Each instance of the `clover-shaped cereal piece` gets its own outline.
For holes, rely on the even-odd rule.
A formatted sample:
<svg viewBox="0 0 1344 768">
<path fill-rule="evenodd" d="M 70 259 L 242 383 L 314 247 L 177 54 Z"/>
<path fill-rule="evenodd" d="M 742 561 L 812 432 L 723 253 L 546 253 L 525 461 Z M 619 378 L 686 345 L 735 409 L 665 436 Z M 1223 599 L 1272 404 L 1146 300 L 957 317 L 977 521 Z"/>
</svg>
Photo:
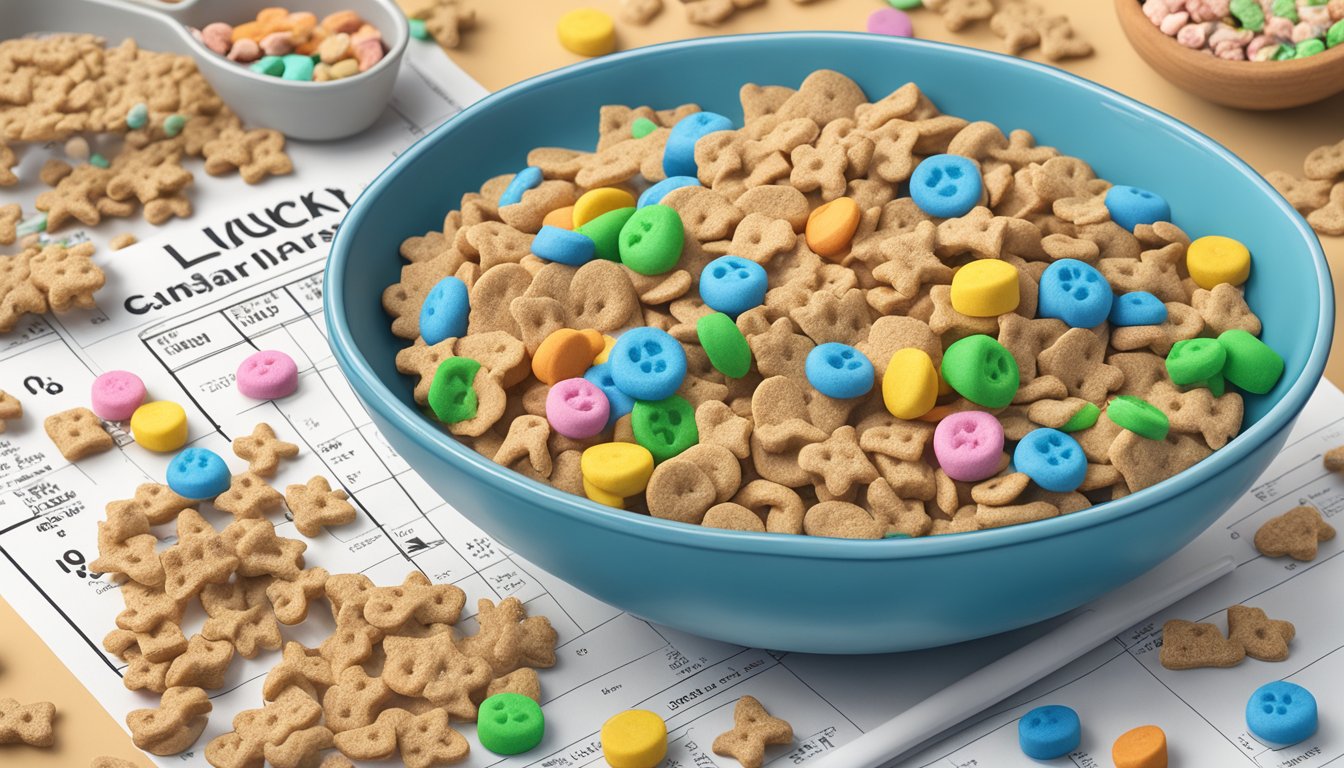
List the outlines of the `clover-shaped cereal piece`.
<svg viewBox="0 0 1344 768">
<path fill-rule="evenodd" d="M 1298 506 L 1265 522 L 1257 531 L 1254 537 L 1254 545 L 1259 552 L 1268 557 L 1281 557 L 1287 555 L 1298 561 L 1310 561 L 1315 559 L 1319 544 L 1335 538 L 1335 529 L 1324 520 L 1319 510 L 1310 506 Z"/>
<path fill-rule="evenodd" d="M 178 515 L 177 528 L 178 541 L 160 555 L 165 577 L 165 591 L 174 599 L 185 600 L 198 594 L 206 585 L 225 582 L 238 566 L 239 560 L 223 537 L 195 509 L 185 509 Z"/>
<path fill-rule="evenodd" d="M 819 291 L 813 294 L 806 304 L 790 312 L 790 316 L 803 332 L 816 344 L 835 342 L 853 345 L 867 338 L 872 322 L 872 312 L 861 289 L 853 288 L 840 295 L 830 291 Z"/>
<path fill-rule="evenodd" d="M 308 545 L 300 540 L 277 536 L 274 525 L 268 520 L 257 518 L 241 518 L 226 526 L 221 533 L 222 539 L 236 552 L 239 562 L 237 571 L 240 576 L 247 578 L 266 575 L 281 579 L 296 579 L 303 570 L 303 553 Z"/>
<path fill-rule="evenodd" d="M 991 18 L 995 12 L 994 3 L 990 0 L 925 0 L 924 5 L 941 16 L 947 29 L 952 32 L 957 32 L 976 22 Z"/>
<path fill-rule="evenodd" d="M 1041 36 L 1041 52 L 1047 60 L 1055 62 L 1070 58 L 1089 57 L 1093 51 L 1092 45 L 1080 36 L 1068 17 L 1061 15 L 1046 16 L 1037 26 Z"/>
<path fill-rule="evenodd" d="M 1344 181 L 1335 184 L 1330 193 L 1329 202 L 1324 206 L 1308 214 L 1307 220 L 1316 231 L 1329 235 L 1344 235 Z"/>
<path fill-rule="evenodd" d="M 165 622 L 180 623 L 185 608 L 185 604 L 168 596 L 161 586 L 154 587 L 146 586 L 132 579 L 123 584 L 119 590 L 127 607 L 116 616 L 116 623 L 119 628 L 133 632 L 148 632 Z"/>
<path fill-rule="evenodd" d="M 760 768 L 764 763 L 764 754 L 766 745 L 787 745 L 793 742 L 793 730 L 789 723 L 771 715 L 757 699 L 747 694 L 738 699 L 734 708 L 734 725 L 732 729 L 717 736 L 711 746 L 715 754 L 734 758 L 745 768 Z"/>
<path fill-rule="evenodd" d="M 1012 1 L 1003 5 L 989 20 L 991 30 L 1003 40 L 1010 53 L 1016 55 L 1029 48 L 1039 45 L 1041 41 L 1039 26 L 1045 15 L 1044 8 L 1033 2 Z"/>
<path fill-rule="evenodd" d="M 1159 654 L 1160 663 L 1168 669 L 1181 670 L 1205 667 L 1230 667 L 1238 664 L 1245 658 L 1245 650 L 1241 643 L 1225 638 L 1215 625 L 1207 623 L 1197 623 L 1176 619 L 1166 621 L 1163 627 L 1161 648 Z"/>
<path fill-rule="evenodd" d="M 344 490 L 339 488 L 333 490 L 325 477 L 315 475 L 305 484 L 293 484 L 286 487 L 285 494 L 286 502 L 293 516 L 296 529 L 309 538 L 319 535 L 326 526 L 349 524 L 356 518 L 356 511 Z"/>
<path fill-rule="evenodd" d="M 488 599 L 479 599 L 477 618 L 479 629 L 476 634 L 461 638 L 460 647 L 463 652 L 483 659 L 490 664 L 494 678 L 503 677 L 522 667 L 547 668 L 554 666 L 557 633 L 544 616 L 527 616 L 522 602 L 510 596 L 496 604 Z"/>
<path fill-rule="evenodd" d="M 52 722 L 56 713 L 54 705 L 49 702 L 39 702 L 25 705 L 12 698 L 0 698 L 0 745 L 15 744 L 24 744 L 37 747 L 50 747 L 56 742 Z"/>
<path fill-rule="evenodd" d="M 1244 416 L 1244 399 L 1233 391 L 1217 397 L 1206 387 L 1198 387 L 1182 392 L 1168 381 L 1162 380 L 1153 385 L 1147 396 L 1148 401 L 1167 414 L 1171 429 L 1184 433 L 1201 435 L 1210 448 L 1217 450 L 1225 446 L 1240 430 Z"/>
<path fill-rule="evenodd" d="M 209 617 L 202 626 L 201 634 L 208 639 L 231 641 L 239 654 L 246 658 L 253 658 L 262 650 L 280 649 L 282 640 L 276 620 L 270 609 L 266 591 L 269 579 L 263 578 L 244 578 L 228 584 L 210 585 L 202 594 L 202 602 Z"/>
<path fill-rule="evenodd" d="M 1267 173 L 1265 177 L 1288 201 L 1296 209 L 1304 215 L 1328 205 L 1330 192 L 1334 184 L 1333 179 L 1303 179 L 1282 171 L 1275 170 Z"/>
<path fill-rule="evenodd" d="M 1232 605 L 1227 610 L 1228 634 L 1230 640 L 1242 644 L 1248 656 L 1265 661 L 1283 661 L 1289 657 L 1289 643 L 1295 638 L 1295 626 L 1287 621 L 1269 619 L 1264 610 L 1241 605 Z"/>
<path fill-rule="evenodd" d="M 359 665 L 346 668 L 337 675 L 336 683 L 326 690 L 322 700 L 326 725 L 337 733 L 354 730 L 374 723 L 381 709 L 394 695 L 382 677 L 370 677 Z"/>
<path fill-rule="evenodd" d="M 363 607 L 364 618 L 373 626 L 386 630 L 393 630 L 413 620 L 422 625 L 456 623 L 465 602 L 465 595 L 461 589 L 451 584 L 434 584 L 421 571 L 410 571 L 401 586 L 376 587 L 368 595 Z"/>
<path fill-rule="evenodd" d="M 282 506 L 284 499 L 283 495 L 271 486 L 257 473 L 250 471 L 232 475 L 229 489 L 215 498 L 213 503 L 216 508 L 232 515 L 237 519 L 252 519 L 264 517 L 267 513 L 277 510 Z"/>
<path fill-rule="evenodd" d="M 282 661 L 271 669 L 263 683 L 263 698 L 268 701 L 276 700 L 287 688 L 296 687 L 315 697 L 319 686 L 323 689 L 336 683 L 330 664 L 316 649 L 309 649 L 297 642 L 290 641 L 285 644 L 282 653 Z"/>
<path fill-rule="evenodd" d="M 262 477 L 273 477 L 277 471 L 280 459 L 296 457 L 299 451 L 298 445 L 278 439 L 272 427 L 264 422 L 256 425 L 250 435 L 236 438 L 232 444 L 233 453 L 248 462 L 250 472 Z"/>
<path fill-rule="evenodd" d="M 137 747 L 150 753 L 163 756 L 179 754 L 195 743 L 207 724 L 207 716 L 213 707 L 204 690 L 196 687 L 170 687 L 163 694 L 158 708 L 132 710 L 126 717 L 127 726 Z"/>
<path fill-rule="evenodd" d="M 884 261 L 873 269 L 873 278 L 894 288 L 903 298 L 914 298 L 924 286 L 931 284 L 946 284 L 952 281 L 953 271 L 935 254 L 934 249 L 938 228 L 931 222 L 920 222 L 913 232 L 884 239 L 879 246 Z"/>
<path fill-rule="evenodd" d="M 383 645 L 386 656 L 382 678 L 392 690 L 403 695 L 426 698 L 455 718 L 474 720 L 477 710 L 472 695 L 484 691 L 493 677 L 490 663 L 484 659 L 464 653 L 457 648 L 450 633 L 446 632 L 423 638 L 396 636 L 385 638 Z"/>
<path fill-rule="evenodd" d="M 1344 139 L 1335 144 L 1320 146 L 1310 152 L 1304 160 L 1304 171 L 1307 178 L 1315 180 L 1336 180 L 1344 171 Z"/>
<path fill-rule="evenodd" d="M 812 474 L 820 497 L 822 489 L 833 498 L 845 497 L 858 486 L 864 486 L 878 479 L 879 474 L 859 445 L 855 428 L 847 425 L 837 429 L 824 441 L 803 446 L 799 452 L 799 466 Z"/>
<path fill-rule="evenodd" d="M 224 686 L 224 676 L 236 650 L 228 640 L 212 641 L 197 633 L 189 639 L 186 650 L 170 662 L 165 678 L 165 683 L 169 688 L 184 687 L 193 687 L 207 689 L 218 689 Z"/>
<path fill-rule="evenodd" d="M 1111 443 L 1107 453 L 1111 463 L 1120 472 L 1131 491 L 1136 492 L 1178 474 L 1206 458 L 1212 451 L 1203 443 L 1183 434 L 1171 432 L 1164 441 L 1152 440 L 1125 429 Z"/>
<path fill-rule="evenodd" d="M 1236 287 L 1228 283 L 1220 283 L 1211 290 L 1197 289 L 1192 295 L 1191 304 L 1201 317 L 1207 329 L 1215 336 L 1231 329 L 1239 329 L 1258 336 L 1262 329 L 1261 321 L 1250 309 L 1241 291 Z"/>
<path fill-rule="evenodd" d="M 44 429 L 63 457 L 72 462 L 112 449 L 115 445 L 113 438 L 104 428 L 101 421 L 93 412 L 86 408 L 79 407 L 51 415 L 44 420 Z"/>
</svg>

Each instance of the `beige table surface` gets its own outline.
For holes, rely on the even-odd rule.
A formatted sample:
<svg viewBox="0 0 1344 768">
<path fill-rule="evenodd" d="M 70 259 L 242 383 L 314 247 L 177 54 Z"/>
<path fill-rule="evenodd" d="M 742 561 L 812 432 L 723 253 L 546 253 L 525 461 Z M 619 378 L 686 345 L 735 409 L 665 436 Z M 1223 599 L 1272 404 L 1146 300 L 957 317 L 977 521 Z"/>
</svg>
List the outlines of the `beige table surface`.
<svg viewBox="0 0 1344 768">
<path fill-rule="evenodd" d="M 1229 147 L 1262 173 L 1277 169 L 1300 173 L 1301 160 L 1312 147 L 1344 139 L 1344 96 L 1310 107 L 1269 114 L 1240 112 L 1210 105 L 1171 86 L 1146 67 L 1129 48 L 1113 18 L 1109 0 L 1040 0 L 1045 6 L 1071 15 L 1077 27 L 1098 48 L 1095 56 L 1063 65 L 1070 71 L 1109 86 L 1186 121 Z M 0 696 L 29 701 L 45 699 L 55 702 L 60 713 L 57 723 L 58 746 L 51 750 L 0 746 L 0 764 L 9 768 L 84 768 L 95 755 L 110 754 L 146 762 L 111 718 L 4 601 L 0 599 Z M 580 4 L 577 0 L 473 0 L 481 22 L 452 57 L 486 87 L 495 90 L 524 78 L 580 60 L 555 43 L 554 23 L 562 13 Z M 620 44 L 625 48 L 706 34 L 818 29 L 862 30 L 867 13 L 884 5 L 876 0 L 820 0 L 810 5 L 797 5 L 789 0 L 768 0 L 766 6 L 741 12 L 722 27 L 710 31 L 687 23 L 677 0 L 667 0 L 668 9 L 646 28 L 619 26 Z M 930 11 L 913 12 L 918 36 L 997 50 L 999 42 L 984 25 L 953 36 Z M 1322 238 L 1335 273 L 1341 277 L 1335 291 L 1337 303 L 1344 300 L 1344 238 Z M 1327 376 L 1344 386 L 1344 324 L 1336 322 L 1337 334 Z M 589 5 L 615 12 L 618 0 L 582 0 Z"/>
</svg>

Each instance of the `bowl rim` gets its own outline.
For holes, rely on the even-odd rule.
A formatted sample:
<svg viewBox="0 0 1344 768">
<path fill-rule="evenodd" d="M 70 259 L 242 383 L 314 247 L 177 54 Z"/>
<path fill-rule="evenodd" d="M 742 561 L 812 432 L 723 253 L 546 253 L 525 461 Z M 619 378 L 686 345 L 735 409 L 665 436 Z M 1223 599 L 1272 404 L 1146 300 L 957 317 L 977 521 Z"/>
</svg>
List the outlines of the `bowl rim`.
<svg viewBox="0 0 1344 768">
<path fill-rule="evenodd" d="M 1245 76 L 1244 66 L 1254 64 L 1261 71 L 1280 77 L 1290 77 L 1307 74 L 1338 64 L 1344 64 L 1344 44 L 1335 46 L 1311 57 L 1278 61 L 1253 62 L 1245 60 L 1228 60 L 1209 55 L 1204 55 L 1177 42 L 1175 38 L 1164 33 L 1142 13 L 1142 0 L 1115 0 L 1116 11 L 1123 21 L 1126 16 L 1142 20 L 1140 27 L 1146 31 L 1136 33 L 1155 39 L 1161 38 L 1171 44 L 1181 64 L 1213 73 L 1221 77 L 1239 78 Z M 1129 35 L 1129 26 L 1122 23 L 1122 29 Z"/>
<path fill-rule="evenodd" d="M 918 39 L 884 37 L 865 33 L 813 31 L 733 35 L 678 41 L 632 49 L 543 73 L 489 94 L 444 123 L 401 154 L 364 189 L 340 226 L 329 253 L 324 285 L 326 321 L 332 350 L 352 387 L 372 410 L 423 448 L 480 477 L 494 491 L 525 499 L 558 514 L 623 535 L 656 540 L 665 545 L 777 557 L 860 560 L 914 559 L 993 549 L 1066 535 L 1139 513 L 1163 498 L 1189 491 L 1243 458 L 1291 423 L 1321 380 L 1333 331 L 1334 303 L 1329 268 L 1322 247 L 1307 223 L 1264 178 L 1222 145 L 1180 121 L 1109 88 L 1051 66 L 988 51 Z M 368 214 L 367 202 L 389 189 L 403 168 L 413 163 L 474 116 L 540 88 L 601 68 L 618 67 L 630 59 L 722 46 L 744 46 L 779 40 L 801 45 L 819 42 L 881 44 L 927 48 L 1029 71 L 1060 80 L 1160 124 L 1189 141 L 1207 148 L 1248 177 L 1293 222 L 1314 258 L 1321 311 L 1312 348 L 1298 378 L 1260 420 L 1206 460 L 1173 477 L 1125 497 L 1070 514 L 1027 524 L 974 532 L 903 539 L 859 540 L 720 530 L 624 512 L 548 486 L 484 458 L 405 403 L 377 377 L 356 346 L 345 318 L 344 286 L 351 252 L 349 242 Z"/>
</svg>

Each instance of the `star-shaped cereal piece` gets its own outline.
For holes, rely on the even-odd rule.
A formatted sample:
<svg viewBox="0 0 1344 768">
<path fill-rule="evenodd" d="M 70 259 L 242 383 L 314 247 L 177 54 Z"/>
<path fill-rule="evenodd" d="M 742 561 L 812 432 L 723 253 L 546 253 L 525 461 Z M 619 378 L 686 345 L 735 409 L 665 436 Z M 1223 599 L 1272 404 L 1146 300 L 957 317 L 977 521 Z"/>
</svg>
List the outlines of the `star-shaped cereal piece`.
<svg viewBox="0 0 1344 768">
<path fill-rule="evenodd" d="M 490 662 L 477 656 L 464 653 L 455 646 L 451 631 L 422 638 L 392 636 L 384 639 L 383 646 L 386 656 L 382 678 L 390 689 L 403 695 L 425 698 L 454 717 L 471 720 L 477 716 L 477 706 L 472 698 L 473 694 L 484 691 L 493 678 Z"/>
<path fill-rule="evenodd" d="M 72 219 L 88 226 L 95 226 L 101 221 L 105 202 L 112 202 L 106 196 L 106 185 L 111 175 L 110 171 L 86 163 L 75 168 L 73 172 L 60 181 L 55 188 L 41 192 L 35 199 L 34 205 L 40 211 L 47 212 L 47 231 L 55 231 Z"/>
<path fill-rule="evenodd" d="M 293 484 L 286 487 L 285 494 L 286 502 L 293 516 L 296 528 L 304 535 L 311 538 L 317 536 L 327 526 L 347 524 L 354 521 L 356 514 L 354 506 L 349 503 L 347 493 L 342 489 L 332 489 L 328 481 L 323 476 L 314 476 L 305 484 Z"/>
<path fill-rule="evenodd" d="M 1021 2 L 1013 1 L 1002 6 L 990 19 L 990 29 L 1005 42 L 1009 53 L 1016 55 L 1027 49 L 1039 45 L 1041 41 L 1039 25 L 1045 16 L 1044 8 L 1033 2 Z"/>
<path fill-rule="evenodd" d="M 285 136 L 278 131 L 267 129 L 258 129 L 244 132 L 236 129 L 226 131 L 217 138 L 204 144 L 205 169 L 208 174 L 217 176 L 229 173 L 237 169 L 244 181 L 250 184 L 258 183 L 267 176 L 289 174 L 293 169 L 292 162 L 284 152 Z"/>
<path fill-rule="evenodd" d="M 780 317 L 773 322 L 766 333 L 753 335 L 748 338 L 752 356 L 761 375 L 766 377 L 783 376 L 800 379 L 804 378 L 804 368 L 806 357 L 815 345 L 811 339 L 796 332 L 796 327 L 793 321 L 786 317 Z"/>
<path fill-rule="evenodd" d="M 202 603 L 209 617 L 202 626 L 201 634 L 209 640 L 227 640 L 232 642 L 238 653 L 246 658 L 254 658 L 262 649 L 275 650 L 281 647 L 282 639 L 266 594 L 269 577 L 245 578 L 228 583 L 208 585 L 202 592 Z"/>
<path fill-rule="evenodd" d="M 760 768 L 764 762 L 764 752 L 767 745 L 791 745 L 793 738 L 793 729 L 789 723 L 768 713 L 762 704 L 752 696 L 745 695 L 738 699 L 734 709 L 734 728 L 716 737 L 712 745 L 715 754 L 734 758 L 745 768 Z"/>
<path fill-rule="evenodd" d="M 1266 557 L 1280 557 L 1287 555 L 1298 561 L 1310 561 L 1316 558 L 1319 543 L 1332 540 L 1335 536 L 1335 529 L 1323 519 L 1322 515 L 1315 507 L 1299 506 L 1269 520 L 1258 529 L 1254 538 L 1254 546 Z"/>
<path fill-rule="evenodd" d="M 1162 644 L 1159 654 L 1160 663 L 1168 669 L 1181 670 L 1205 667 L 1230 667 L 1239 664 L 1245 657 L 1245 650 L 1241 643 L 1225 638 L 1215 625 L 1207 623 L 1197 623 L 1173 618 L 1164 624 L 1162 634 Z"/>
<path fill-rule="evenodd" d="M 921 221 L 912 232 L 881 240 L 880 251 L 884 261 L 873 269 L 873 278 L 889 285 L 904 298 L 914 298 L 924 285 L 950 283 L 953 272 L 933 251 L 938 229 L 931 221 Z"/>
<path fill-rule="evenodd" d="M 266 678 L 263 687 L 263 698 L 268 701 L 276 700 L 287 688 L 297 687 L 311 694 L 319 690 L 335 684 L 336 680 L 329 662 L 315 649 L 309 649 L 297 642 L 292 641 L 285 644 L 282 654 L 282 661 L 270 670 Z"/>
<path fill-rule="evenodd" d="M 0 698 L 0 745 L 13 744 L 24 744 L 37 747 L 51 747 L 55 742 L 52 722 L 55 716 L 55 706 L 49 702 L 41 702 L 24 705 L 11 698 Z"/>
<path fill-rule="evenodd" d="M 491 666 L 494 677 L 502 677 L 522 667 L 547 668 L 554 666 L 557 634 L 547 618 L 540 616 L 527 616 L 523 604 L 516 598 L 509 597 L 496 604 L 488 599 L 479 599 L 477 618 L 479 629 L 476 634 L 462 638 L 459 646 L 463 652 L 486 660 Z"/>
<path fill-rule="evenodd" d="M 696 425 L 702 443 L 716 444 L 726 448 L 741 460 L 747 458 L 750 452 L 749 441 L 752 428 L 751 421 L 737 414 L 725 403 L 711 400 L 701 403 L 697 408 L 695 414 Z"/>
<path fill-rule="evenodd" d="M 801 448 L 798 456 L 799 466 L 813 475 L 813 481 L 833 498 L 844 498 L 856 486 L 866 485 L 878 479 L 879 473 L 859 445 L 856 431 L 853 426 L 846 425 L 837 429 L 824 441 L 806 445 Z"/>
<path fill-rule="evenodd" d="M 14 420 L 20 418 L 23 412 L 22 404 L 17 398 L 1 389 L 0 392 L 0 434 L 4 433 L 6 428 L 6 420 Z"/>
<path fill-rule="evenodd" d="M 1071 328 L 1049 347 L 1041 352 L 1038 361 L 1038 374 L 1056 376 L 1067 386 L 1069 395 L 1078 397 L 1098 403 L 1124 383 L 1124 375 L 1119 369 L 1105 362 L 1106 344 L 1088 328 Z"/>
<path fill-rule="evenodd" d="M 329 575 L 327 571 L 319 566 L 303 571 L 291 580 L 275 579 L 267 588 L 267 595 L 271 602 L 273 611 L 280 622 L 287 625 L 299 624 L 306 619 L 310 603 L 323 595 Z"/>
<path fill-rule="evenodd" d="M 1230 640 L 1241 643 L 1250 657 L 1265 661 L 1282 661 L 1287 659 L 1289 654 L 1289 644 L 1295 636 L 1295 626 L 1287 621 L 1269 619 L 1264 610 L 1235 604 L 1227 609 L 1228 636 Z"/>
<path fill-rule="evenodd" d="M 232 476 L 229 489 L 214 499 L 213 504 L 219 510 L 231 514 L 238 520 L 264 517 L 267 513 L 278 509 L 282 506 L 284 499 L 283 495 L 271 486 L 257 473 L 249 471 Z"/>
<path fill-rule="evenodd" d="M 249 462 L 249 470 L 262 477 L 273 477 L 277 470 L 280 458 L 292 458 L 298 455 L 299 447 L 295 444 L 279 440 L 270 425 L 263 422 L 256 425 L 249 436 L 236 438 L 232 444 L 233 452 L 239 457 Z"/>
<path fill-rule="evenodd" d="M 167 593 L 176 600 L 186 600 L 198 594 L 206 585 L 225 582 L 240 564 L 233 550 L 219 533 L 195 509 L 186 509 L 180 513 L 177 523 L 178 542 L 161 554 Z"/>
<path fill-rule="evenodd" d="M 1261 321 L 1250 309 L 1241 291 L 1229 283 L 1221 283 L 1211 290 L 1197 289 L 1192 295 L 1191 304 L 1201 317 L 1211 334 L 1218 335 L 1230 329 L 1239 329 L 1258 336 L 1262 329 Z"/>
<path fill-rule="evenodd" d="M 238 554 L 238 574 L 244 577 L 252 577 L 266 575 L 281 579 L 296 579 L 303 570 L 303 553 L 308 545 L 304 541 L 276 536 L 274 525 L 268 519 L 244 518 L 235 521 L 221 531 L 222 539 Z"/>
</svg>

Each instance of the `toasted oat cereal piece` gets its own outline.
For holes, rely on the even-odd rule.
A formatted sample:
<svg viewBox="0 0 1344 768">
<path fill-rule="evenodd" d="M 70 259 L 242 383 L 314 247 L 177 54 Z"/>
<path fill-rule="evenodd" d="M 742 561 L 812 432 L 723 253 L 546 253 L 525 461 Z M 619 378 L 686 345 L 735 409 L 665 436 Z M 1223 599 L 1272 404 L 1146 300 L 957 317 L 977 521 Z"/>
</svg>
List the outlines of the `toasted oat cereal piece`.
<svg viewBox="0 0 1344 768">
<path fill-rule="evenodd" d="M 100 756 L 93 759 L 88 768 L 137 768 L 137 764 L 124 759 L 110 756 Z"/>
<path fill-rule="evenodd" d="M 81 407 L 61 412 L 48 417 L 44 422 L 44 427 L 48 435 L 61 453 L 69 461 L 78 461 L 89 456 L 115 448 L 115 442 L 92 411 Z"/>
<path fill-rule="evenodd" d="M 1215 625 L 1207 623 L 1195 623 L 1174 618 L 1163 625 L 1162 642 L 1159 657 L 1161 664 L 1168 669 L 1179 670 L 1207 667 L 1230 667 L 1239 664 L 1246 655 L 1244 646 L 1239 642 L 1225 638 Z"/>
<path fill-rule="evenodd" d="M 1298 506 L 1265 522 L 1257 531 L 1254 537 L 1254 546 L 1266 557 L 1280 557 L 1287 555 L 1298 561 L 1310 561 L 1315 559 L 1319 544 L 1333 539 L 1336 533 L 1334 528 L 1324 520 L 1319 510 L 1310 506 Z"/>
<path fill-rule="evenodd" d="M 299 532 L 311 538 L 319 535 L 325 527 L 352 523 L 357 515 L 344 490 L 339 488 L 333 490 L 327 480 L 320 476 L 314 476 L 305 484 L 288 485 L 285 491 L 285 500 L 294 518 L 294 523 Z"/>
<path fill-rule="evenodd" d="M 793 729 L 788 722 L 769 714 L 761 703 L 752 696 L 744 695 L 738 699 L 734 709 L 734 727 L 716 737 L 711 748 L 718 755 L 735 758 L 744 768 L 760 768 L 764 763 L 764 754 L 766 745 L 787 745 L 793 742 Z"/>
<path fill-rule="evenodd" d="M 1289 657 L 1289 643 L 1295 638 L 1295 626 L 1287 621 L 1269 619 L 1262 609 L 1238 605 L 1227 608 L 1228 634 L 1230 640 L 1241 643 L 1250 657 L 1265 661 L 1283 661 Z"/>
<path fill-rule="evenodd" d="M 235 455 L 249 462 L 249 471 L 259 476 L 269 478 L 275 475 L 281 458 L 292 458 L 299 453 L 298 445 L 278 439 L 269 424 L 263 422 L 256 425 L 250 435 L 237 438 L 231 444 Z"/>
<path fill-rule="evenodd" d="M 1344 444 L 1326 452 L 1323 457 L 1323 465 L 1327 470 L 1335 472 L 1344 472 Z"/>
<path fill-rule="evenodd" d="M 40 702 L 24 705 L 11 698 L 0 698 L 0 745 L 15 744 L 24 744 L 37 747 L 49 747 L 56 743 L 52 721 L 56 713 L 54 705 L 49 702 Z"/>
<path fill-rule="evenodd" d="M 183 752 L 196 742 L 207 723 L 207 715 L 213 708 L 205 692 L 201 688 L 175 687 L 164 692 L 158 708 L 134 710 L 127 715 L 126 721 L 134 743 L 139 748 L 157 755 L 171 755 Z"/>
<path fill-rule="evenodd" d="M 21 418 L 23 411 L 22 404 L 17 398 L 1 389 L 0 392 L 0 434 L 4 433 L 6 426 L 6 420 L 13 420 Z"/>
<path fill-rule="evenodd" d="M 136 236 L 130 233 L 122 233 L 113 237 L 109 242 L 109 247 L 114 251 L 118 251 L 133 245 L 138 242 Z"/>
</svg>

